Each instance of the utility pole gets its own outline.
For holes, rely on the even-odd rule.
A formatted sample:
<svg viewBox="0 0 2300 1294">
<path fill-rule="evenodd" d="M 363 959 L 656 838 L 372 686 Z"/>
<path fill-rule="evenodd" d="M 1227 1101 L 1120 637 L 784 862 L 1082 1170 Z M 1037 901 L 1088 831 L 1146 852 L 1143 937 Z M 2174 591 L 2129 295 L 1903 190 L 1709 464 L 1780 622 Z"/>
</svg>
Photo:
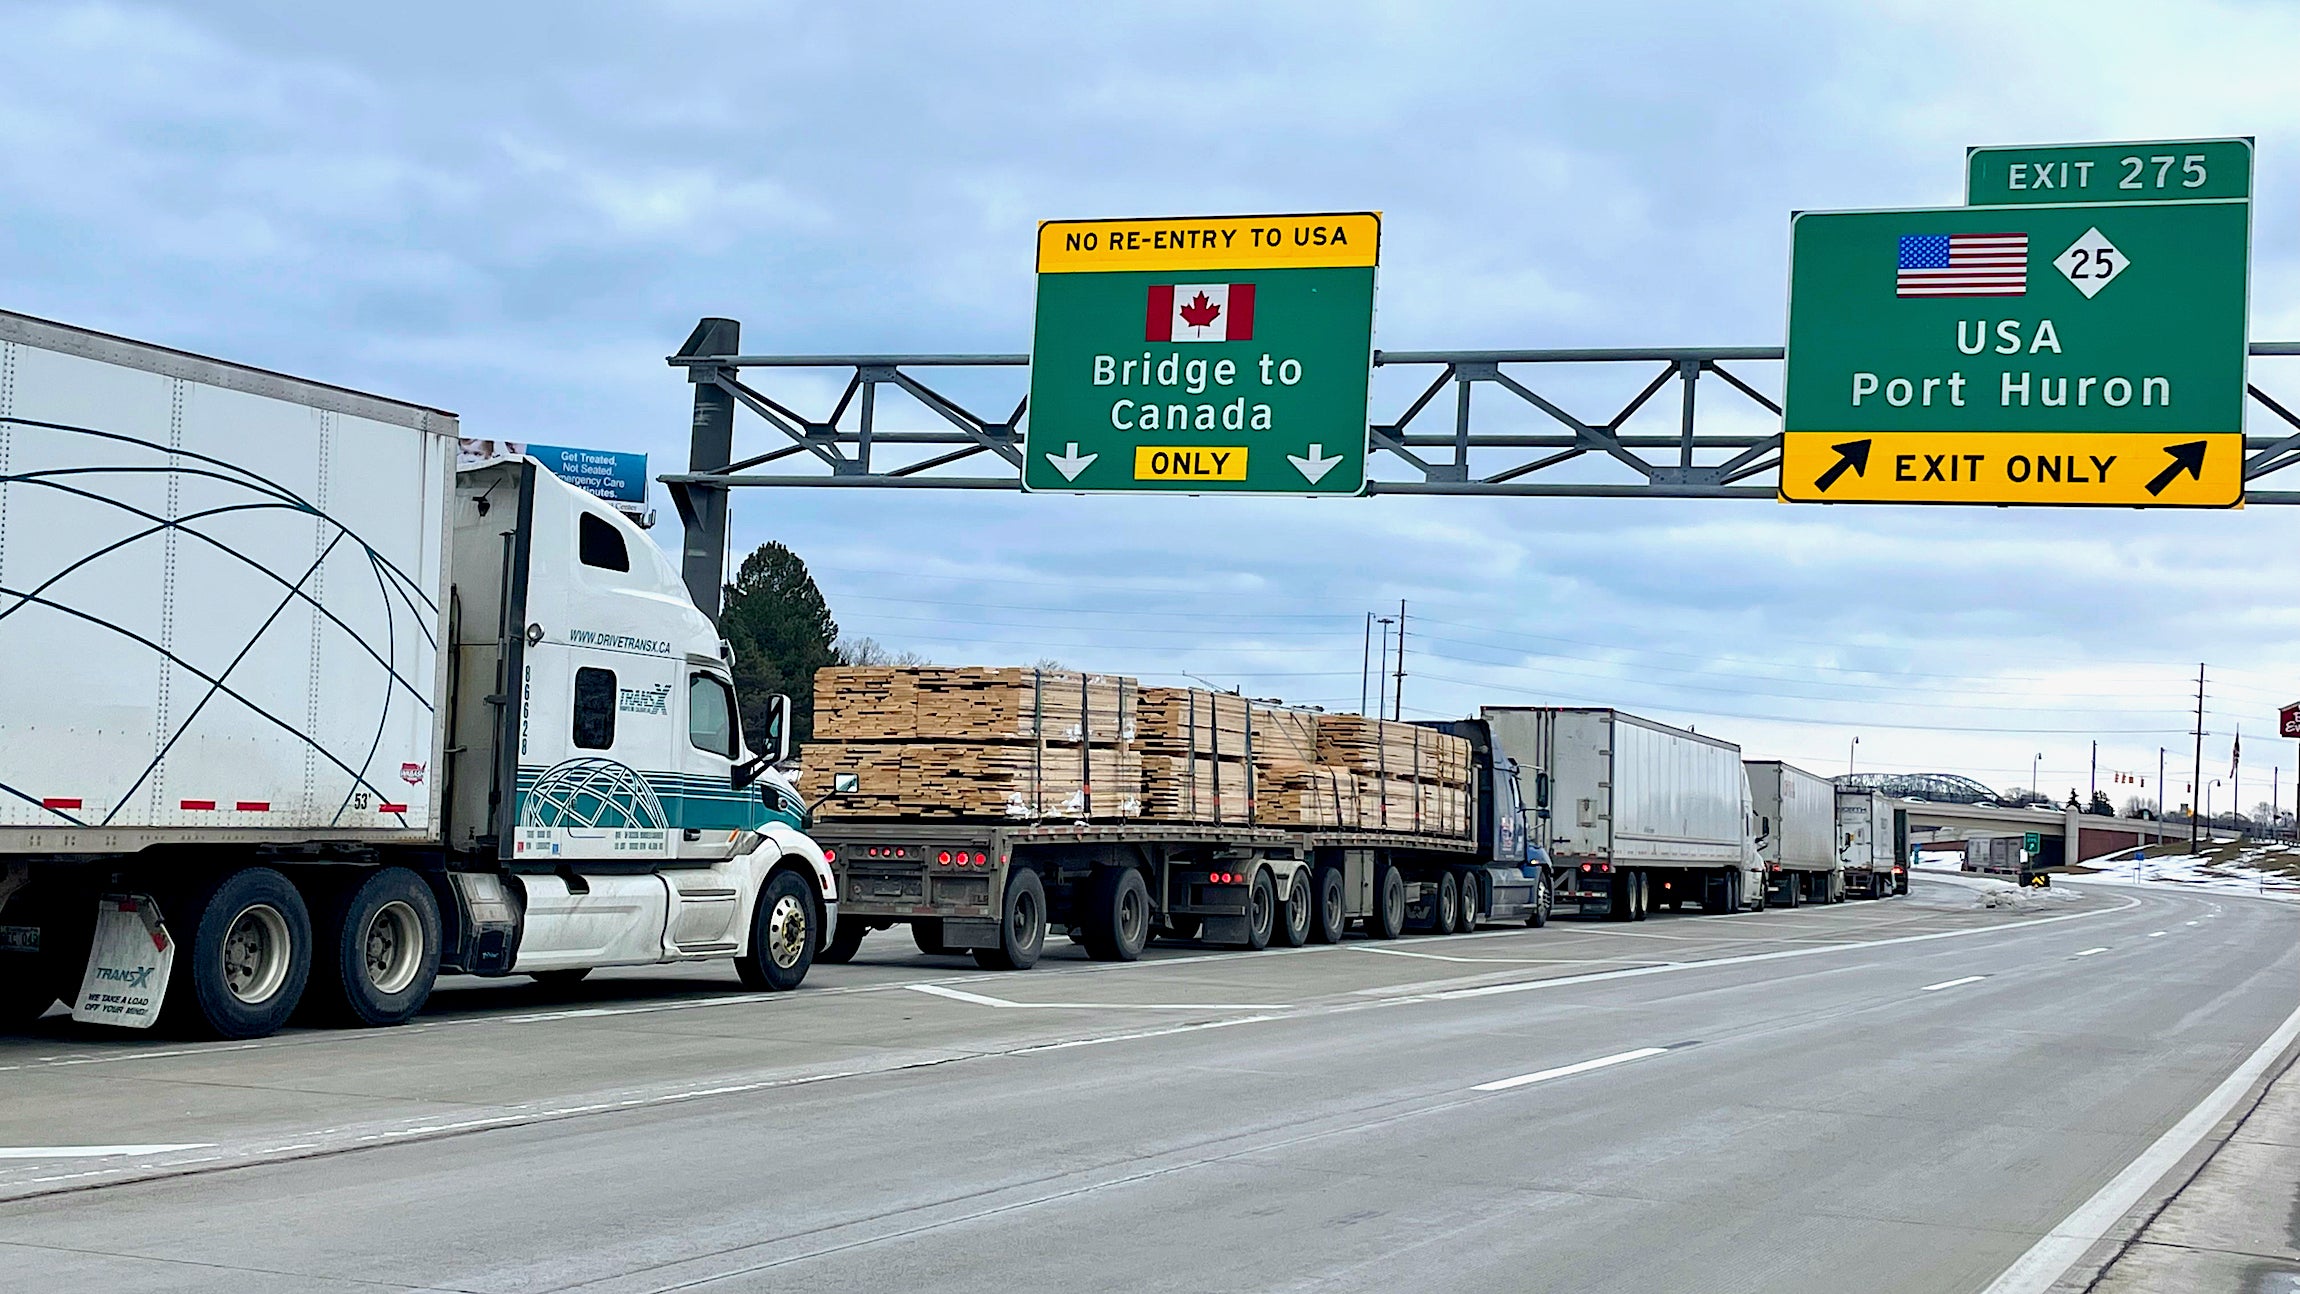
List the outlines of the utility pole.
<svg viewBox="0 0 2300 1294">
<path fill-rule="evenodd" d="M 2200 799 L 2202 788 L 2201 767 L 2201 751 L 2203 711 L 2205 680 L 2205 665 L 2201 661 L 2199 667 L 2195 716 L 2194 777 L 2192 793 Z M 2192 856 L 2197 852 L 2199 844 L 2197 815 L 2197 805 L 2193 800 L 2190 806 L 2190 835 L 2189 852 Z"/>
<path fill-rule="evenodd" d="M 1372 644 L 1374 616 L 1369 610 L 1366 615 L 1364 642 L 1361 670 L 1361 700 L 1359 712 L 1362 716 L 1366 711 L 1370 685 L 1370 672 L 1372 664 Z"/>
<path fill-rule="evenodd" d="M 2164 803 L 2164 784 L 2167 752 L 2165 747 L 2160 746 L 2157 813 L 2159 837 L 2161 840 L 2162 818 Z"/>
<path fill-rule="evenodd" d="M 1370 716 L 1379 719 L 1386 707 L 1389 637 L 1389 627 L 1393 622 L 1390 618 L 1380 617 L 1375 621 L 1380 627 L 1379 663 L 1374 676 L 1376 687 L 1375 706 Z"/>
<path fill-rule="evenodd" d="M 1398 641 L 1395 686 L 1393 690 L 1393 719 L 1402 721 L 1402 693 L 1406 676 L 1405 661 L 1406 626 L 1406 600 L 1401 597 L 1398 621 Z"/>
<path fill-rule="evenodd" d="M 2089 777 L 2088 797 L 2097 797 L 2098 743 L 2096 739 L 2091 742 L 2091 761 Z M 2088 810 L 2090 805 L 2088 801 Z"/>
</svg>

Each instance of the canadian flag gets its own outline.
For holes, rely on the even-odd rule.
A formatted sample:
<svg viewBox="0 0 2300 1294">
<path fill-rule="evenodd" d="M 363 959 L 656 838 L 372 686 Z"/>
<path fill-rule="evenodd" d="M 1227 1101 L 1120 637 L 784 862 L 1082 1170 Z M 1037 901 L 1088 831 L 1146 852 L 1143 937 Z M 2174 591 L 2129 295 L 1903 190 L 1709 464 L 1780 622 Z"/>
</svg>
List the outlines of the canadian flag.
<svg viewBox="0 0 2300 1294">
<path fill-rule="evenodd" d="M 1151 286 L 1148 291 L 1145 340 L 1157 342 L 1215 342 L 1252 340 L 1255 290 L 1252 283 L 1230 284 L 1179 284 Z"/>
</svg>

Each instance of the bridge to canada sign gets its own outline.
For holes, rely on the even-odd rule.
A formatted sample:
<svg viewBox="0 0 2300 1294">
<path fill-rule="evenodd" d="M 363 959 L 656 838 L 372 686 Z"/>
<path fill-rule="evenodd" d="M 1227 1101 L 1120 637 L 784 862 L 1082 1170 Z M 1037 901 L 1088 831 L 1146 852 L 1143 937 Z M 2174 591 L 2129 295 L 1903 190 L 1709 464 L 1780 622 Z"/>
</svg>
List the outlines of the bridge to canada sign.
<svg viewBox="0 0 2300 1294">
<path fill-rule="evenodd" d="M 1323 214 L 1044 222 L 1039 229 L 1037 306 L 1031 361 L 1024 488 L 1033 491 L 1356 495 L 1365 489 L 1374 283 L 1380 220 L 1375 213 Z"/>
<path fill-rule="evenodd" d="M 2251 152 L 2246 140 L 1973 150 L 1967 207 L 1798 214 L 1794 216 L 1780 495 L 1785 501 L 2225 507 L 2241 503 Z"/>
</svg>

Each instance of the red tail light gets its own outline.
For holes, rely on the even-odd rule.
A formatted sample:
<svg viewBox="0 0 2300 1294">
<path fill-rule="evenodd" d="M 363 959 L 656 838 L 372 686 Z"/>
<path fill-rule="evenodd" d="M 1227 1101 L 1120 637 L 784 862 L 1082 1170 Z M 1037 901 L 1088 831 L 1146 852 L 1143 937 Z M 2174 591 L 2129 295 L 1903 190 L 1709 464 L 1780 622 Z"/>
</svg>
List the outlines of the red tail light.
<svg viewBox="0 0 2300 1294">
<path fill-rule="evenodd" d="M 823 851 L 823 858 L 826 863 L 835 863 L 837 859 L 837 853 L 835 848 L 826 847 Z"/>
<path fill-rule="evenodd" d="M 988 860 L 986 855 L 978 852 L 973 857 L 974 864 L 979 867 L 987 865 Z"/>
<path fill-rule="evenodd" d="M 938 853 L 937 858 L 938 865 L 948 865 L 951 860 L 951 855 L 949 851 L 945 850 Z"/>
</svg>

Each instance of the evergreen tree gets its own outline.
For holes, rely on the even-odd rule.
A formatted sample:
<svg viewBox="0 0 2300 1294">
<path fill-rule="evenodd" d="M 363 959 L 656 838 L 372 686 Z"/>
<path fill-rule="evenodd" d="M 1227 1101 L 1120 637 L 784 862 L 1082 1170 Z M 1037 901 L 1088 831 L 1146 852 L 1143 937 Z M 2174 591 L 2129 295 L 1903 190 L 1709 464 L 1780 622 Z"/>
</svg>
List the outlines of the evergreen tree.
<svg viewBox="0 0 2300 1294">
<path fill-rule="evenodd" d="M 721 628 L 734 653 L 734 674 L 747 740 L 763 746 L 769 697 L 780 692 L 791 698 L 794 748 L 812 735 L 814 671 L 836 662 L 837 624 L 803 560 L 780 542 L 765 543 L 744 559 L 733 584 L 726 587 Z"/>
</svg>

